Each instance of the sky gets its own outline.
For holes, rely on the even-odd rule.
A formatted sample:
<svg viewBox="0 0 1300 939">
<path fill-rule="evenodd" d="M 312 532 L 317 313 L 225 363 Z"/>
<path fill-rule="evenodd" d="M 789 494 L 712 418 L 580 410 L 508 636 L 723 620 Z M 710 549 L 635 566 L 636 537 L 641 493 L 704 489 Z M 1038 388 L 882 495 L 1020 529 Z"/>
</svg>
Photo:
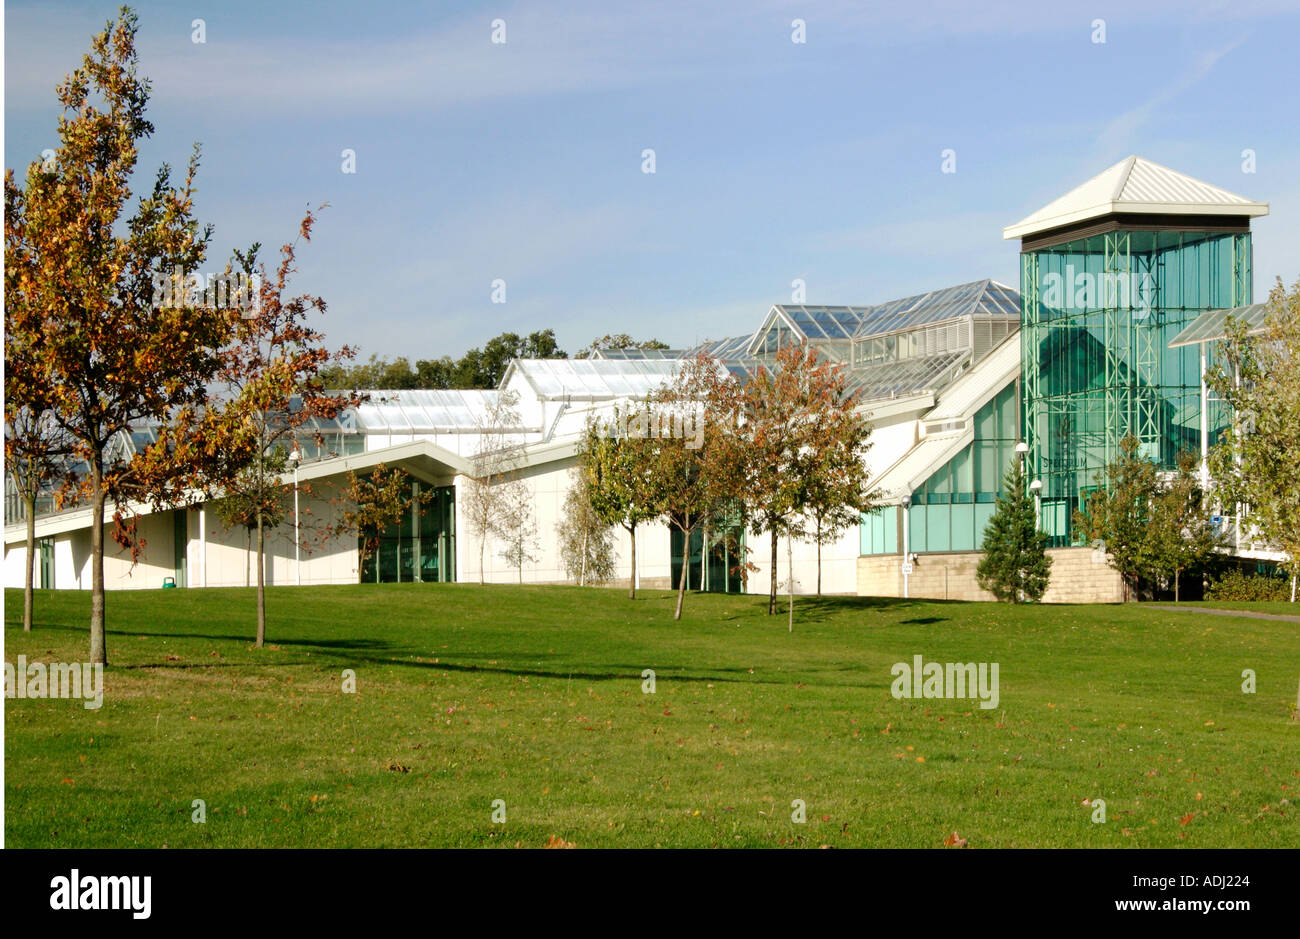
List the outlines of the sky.
<svg viewBox="0 0 1300 939">
<path fill-rule="evenodd" d="M 1018 286 L 1017 242 L 1002 239 L 1002 229 L 1132 153 L 1270 205 L 1271 215 L 1253 222 L 1256 300 L 1280 274 L 1289 285 L 1300 276 L 1299 0 L 1019 2 L 585 2 L 175 2 L 138 4 L 140 69 L 151 81 L 154 136 L 142 147 L 138 191 L 163 161 L 182 171 L 194 142 L 202 144 L 196 215 L 216 228 L 206 267 L 219 272 L 233 248 L 290 241 L 306 208 L 326 203 L 292 288 L 327 299 L 323 328 L 331 346 L 347 343 L 365 356 L 454 357 L 502 332 L 554 329 L 562 347 L 574 352 L 602 334 L 623 332 L 680 346 L 754 331 L 772 303 L 790 303 L 798 279 L 810 304 L 870 304 L 986 277 Z M 117 8 L 114 2 L 9 2 L 4 7 L 4 160 L 18 175 L 58 139 L 55 88 Z M 505 282 L 505 303 L 492 302 L 497 280 Z"/>
</svg>

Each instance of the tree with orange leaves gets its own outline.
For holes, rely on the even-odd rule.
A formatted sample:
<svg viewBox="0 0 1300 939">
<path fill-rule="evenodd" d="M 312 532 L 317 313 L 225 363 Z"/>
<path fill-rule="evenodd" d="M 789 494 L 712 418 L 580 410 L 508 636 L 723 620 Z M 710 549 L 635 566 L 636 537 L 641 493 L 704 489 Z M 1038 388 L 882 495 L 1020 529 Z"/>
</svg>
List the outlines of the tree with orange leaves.
<svg viewBox="0 0 1300 939">
<path fill-rule="evenodd" d="M 259 244 L 235 255 L 241 271 L 259 286 L 255 309 L 235 321 L 233 341 L 222 350 L 223 361 L 216 377 L 221 396 L 208 408 L 197 435 L 225 455 L 208 463 L 216 470 L 205 480 L 206 488 L 243 504 L 255 531 L 257 567 L 257 613 L 255 647 L 264 647 L 266 632 L 265 581 L 265 547 L 267 531 L 283 518 L 282 503 L 293 487 L 285 478 L 292 455 L 310 438 L 319 449 L 325 444 L 319 431 L 308 430 L 316 419 L 332 420 L 365 398 L 358 393 L 326 392 L 320 373 L 322 368 L 351 359 L 355 351 L 345 346 L 333 353 L 323 346 L 323 334 L 308 324 L 310 315 L 327 311 L 324 299 L 309 294 L 286 297 L 289 280 L 296 271 L 297 239 L 282 246 L 279 263 L 271 276 L 257 258 Z M 309 242 L 316 214 L 309 209 L 300 225 L 298 240 Z"/>
<path fill-rule="evenodd" d="M 686 361 L 674 379 L 648 398 L 649 413 L 659 432 L 638 455 L 644 461 L 648 475 L 654 482 L 652 504 L 667 524 L 681 532 L 683 548 L 674 619 L 680 620 L 688 574 L 691 536 L 695 531 L 710 528 L 724 531 L 733 523 L 743 506 L 744 469 L 748 464 L 742 449 L 745 441 L 735 432 L 738 399 L 736 383 L 715 359 L 703 354 Z"/>
<path fill-rule="evenodd" d="M 168 166 L 162 166 L 131 214 L 127 215 L 140 141 L 154 132 L 145 116 L 150 84 L 137 74 L 136 17 L 126 8 L 95 37 L 83 62 L 56 89 L 62 111 L 58 126 L 59 145 L 50 158 L 32 162 L 21 189 L 10 170 L 6 171 L 6 265 L 15 265 L 15 276 L 7 281 L 6 307 L 13 303 L 20 312 L 5 326 L 32 354 L 31 372 L 49 397 L 43 405 L 35 387 L 19 392 L 16 404 L 45 409 L 85 471 L 66 481 L 67 494 L 87 499 L 91 510 L 91 579 L 90 660 L 105 665 L 104 523 L 106 503 L 113 502 L 115 538 L 136 550 L 139 546 L 125 520 L 131 500 L 143 498 L 158 504 L 180 497 L 188 488 L 206 442 L 169 429 L 184 426 L 202 411 L 209 381 L 217 374 L 232 324 L 228 309 L 158 297 L 155 286 L 169 271 L 196 278 L 212 232 L 194 221 L 192 200 L 199 153 L 196 145 L 183 184 L 173 185 Z M 134 427 L 156 422 L 161 428 L 156 440 L 140 451 L 122 444 Z"/>
<path fill-rule="evenodd" d="M 745 440 L 747 517 L 754 534 L 768 533 L 771 539 L 769 614 L 776 614 L 778 538 L 797 539 L 812 533 L 821 542 L 828 528 L 843 530 L 845 506 L 852 513 L 869 509 L 872 496 L 866 489 L 866 470 L 862 461 L 871 429 L 848 390 L 843 367 L 821 358 L 813 346 L 795 343 L 779 350 L 772 368 L 762 366 L 741 389 L 739 430 Z"/>
</svg>

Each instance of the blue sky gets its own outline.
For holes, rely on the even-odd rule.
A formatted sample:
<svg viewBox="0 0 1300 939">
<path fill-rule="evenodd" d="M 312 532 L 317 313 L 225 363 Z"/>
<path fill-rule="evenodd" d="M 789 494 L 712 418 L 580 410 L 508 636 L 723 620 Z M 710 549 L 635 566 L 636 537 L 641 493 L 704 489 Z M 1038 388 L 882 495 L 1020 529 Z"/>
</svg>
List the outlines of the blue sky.
<svg viewBox="0 0 1300 939">
<path fill-rule="evenodd" d="M 154 84 L 150 115 L 158 131 L 142 152 L 141 187 L 162 160 L 183 167 L 193 140 L 203 144 L 197 212 L 216 229 L 208 266 L 218 269 L 233 247 L 287 240 L 308 204 L 330 203 L 302 257 L 297 288 L 326 297 L 329 342 L 358 345 L 364 355 L 455 356 L 501 332 L 554 328 L 564 348 L 575 350 L 607 331 L 683 344 L 753 331 L 771 303 L 789 302 L 793 279 L 806 280 L 808 303 L 865 304 L 984 277 L 1018 285 L 1017 247 L 1000 230 L 1132 152 L 1270 205 L 1272 214 L 1254 224 L 1257 299 L 1280 273 L 1289 284 L 1300 275 L 1300 138 L 1297 134 L 1300 16 L 1295 1 L 1132 2 L 651 3 L 530 1 L 521 3 L 139 3 L 141 68 Z M 55 140 L 55 86 L 117 7 L 113 2 L 9 3 L 5 6 L 5 166 L 20 170 Z M 491 43 L 492 20 L 506 21 L 506 43 Z M 490 302 L 495 278 L 507 283 L 507 303 Z M 956 151 L 956 174 L 940 172 L 944 149 Z M 806 21 L 806 44 L 790 41 L 795 18 Z M 341 172 L 345 147 L 356 151 L 356 174 Z M 195 17 L 206 23 L 206 43 L 190 41 Z M 645 148 L 655 150 L 656 173 L 641 172 Z M 1245 149 L 1256 151 L 1256 173 L 1241 170 Z M 1092 42 L 1096 19 L 1105 20 L 1106 43 Z"/>
</svg>

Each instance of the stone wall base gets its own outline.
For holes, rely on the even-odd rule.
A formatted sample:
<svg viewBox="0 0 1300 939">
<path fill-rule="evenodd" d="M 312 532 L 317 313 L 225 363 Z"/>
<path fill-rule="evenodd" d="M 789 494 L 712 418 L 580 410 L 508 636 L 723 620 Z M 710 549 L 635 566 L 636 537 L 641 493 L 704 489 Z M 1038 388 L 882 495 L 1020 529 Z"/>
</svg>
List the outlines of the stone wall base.
<svg viewBox="0 0 1300 939">
<path fill-rule="evenodd" d="M 1048 590 L 1042 600 L 1046 603 L 1108 603 L 1123 601 L 1123 585 L 1119 574 L 1107 565 L 1105 556 L 1088 547 L 1048 549 L 1053 562 Z M 976 578 L 976 567 L 983 554 L 977 552 L 920 555 L 913 564 L 907 587 L 907 595 L 913 598 L 993 601 L 995 597 L 979 588 Z M 903 597 L 902 555 L 873 555 L 858 558 L 857 583 L 859 596 Z"/>
</svg>

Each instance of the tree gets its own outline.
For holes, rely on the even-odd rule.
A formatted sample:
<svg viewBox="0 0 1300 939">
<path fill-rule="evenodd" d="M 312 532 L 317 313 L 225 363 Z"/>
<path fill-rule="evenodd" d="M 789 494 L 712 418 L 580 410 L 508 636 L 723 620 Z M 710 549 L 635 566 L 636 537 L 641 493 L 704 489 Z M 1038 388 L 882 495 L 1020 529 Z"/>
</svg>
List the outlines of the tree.
<svg viewBox="0 0 1300 939">
<path fill-rule="evenodd" d="M 479 542 L 479 584 L 485 583 L 486 546 L 489 538 L 504 531 L 520 498 L 517 472 L 524 456 L 520 435 L 521 419 L 517 409 L 518 398 L 515 392 L 502 391 L 490 402 L 476 421 L 478 444 L 471 461 L 471 473 L 464 488 L 464 497 L 460 500 L 466 525 Z"/>
<path fill-rule="evenodd" d="M 527 563 L 536 563 L 540 558 L 536 553 L 540 547 L 537 537 L 538 532 L 533 509 L 533 497 L 527 486 L 519 479 L 506 484 L 502 508 L 497 527 L 498 536 L 505 542 L 505 547 L 499 555 L 510 565 L 518 570 L 519 584 L 523 583 L 523 566 Z"/>
<path fill-rule="evenodd" d="M 446 354 L 436 359 L 417 360 L 413 366 L 404 356 L 390 360 L 371 355 L 367 362 L 349 366 L 332 366 L 322 369 L 321 376 L 326 388 L 337 389 L 397 390 L 414 388 L 429 389 L 490 389 L 498 386 L 511 360 L 517 358 L 568 358 L 558 346 L 552 329 L 534 331 L 525 338 L 510 332 L 503 333 L 487 342 L 482 349 L 472 348 L 456 361 Z"/>
<path fill-rule="evenodd" d="M 1300 474 L 1297 470 L 1297 456 L 1300 452 L 1300 279 L 1287 292 L 1279 278 L 1268 299 L 1266 332 L 1260 337 L 1247 336 L 1245 323 L 1230 323 L 1227 340 L 1222 344 L 1223 363 L 1212 370 L 1207 379 L 1217 396 L 1233 409 L 1233 428 L 1212 451 L 1211 462 L 1218 498 L 1225 505 L 1236 503 L 1248 507 L 1247 523 L 1261 539 L 1286 555 L 1284 565 L 1292 579 L 1292 602 L 1296 600 L 1296 581 L 1300 574 Z"/>
<path fill-rule="evenodd" d="M 258 484 L 257 467 L 245 466 L 235 471 L 239 476 L 228 483 L 225 494 L 213 502 L 214 512 L 227 529 L 242 527 L 245 532 L 245 587 L 251 586 L 251 561 L 253 550 L 253 537 L 260 523 L 267 528 L 279 527 L 285 515 L 286 507 L 279 485 L 264 487 Z M 282 450 L 269 456 L 270 462 L 262 468 L 268 472 L 281 472 L 287 464 L 287 457 Z"/>
<path fill-rule="evenodd" d="M 1204 495 L 1198 473 L 1198 460 L 1194 454 L 1186 451 L 1178 455 L 1178 469 L 1173 478 L 1166 483 L 1154 501 L 1151 530 L 1155 566 L 1167 575 L 1172 582 L 1175 602 L 1179 601 L 1181 576 L 1185 571 L 1203 568 L 1220 549 L 1221 533 L 1212 523 L 1204 504 Z"/>
<path fill-rule="evenodd" d="M 618 525 L 628 532 L 630 541 L 630 573 L 628 597 L 634 600 L 637 580 L 637 547 L 636 534 L 638 526 L 661 516 L 658 478 L 653 471 L 660 441 L 644 435 L 621 434 L 620 429 L 628 426 L 626 410 L 615 406 L 610 425 L 589 424 L 578 456 L 581 475 L 586 487 L 586 498 L 597 518 L 607 525 Z M 647 407 L 641 404 L 638 414 Z"/>
<path fill-rule="evenodd" d="M 23 629 L 30 632 L 33 623 L 34 605 L 35 526 L 38 498 L 59 480 L 63 463 L 58 431 L 49 410 L 38 405 L 17 403 L 34 400 L 29 387 L 20 390 L 14 386 L 23 384 L 21 377 L 23 370 L 10 356 L 17 344 L 11 342 L 7 334 L 5 353 L 6 418 L 5 425 L 5 458 L 10 476 L 21 499 L 26 526 L 25 541 Z"/>
<path fill-rule="evenodd" d="M 655 501 L 661 516 L 681 533 L 683 548 L 674 620 L 680 620 L 689 566 L 689 545 L 693 532 L 710 527 L 724 530 L 741 506 L 745 474 L 744 443 L 734 431 L 737 408 L 735 384 L 717 362 L 705 354 L 685 362 L 674 380 L 649 397 L 650 409 L 658 413 L 659 427 L 676 419 L 684 429 L 688 421 L 704 430 L 699 440 L 684 434 L 681 439 L 660 436 L 650 455 L 653 461 L 645 467 L 655 480 Z"/>
<path fill-rule="evenodd" d="M 869 444 L 870 427 L 857 408 L 857 397 L 849 392 L 843 367 L 820 358 L 814 346 L 790 345 L 778 351 L 772 370 L 762 365 L 742 389 L 739 402 L 746 468 L 745 494 L 752 532 L 770 534 L 772 571 L 769 593 L 769 615 L 776 612 L 777 568 L 777 539 L 780 534 L 792 539 L 808 536 L 808 521 L 813 522 L 813 535 L 818 541 L 818 589 L 820 593 L 820 546 L 829 537 L 860 521 L 860 511 L 869 510 L 874 495 L 868 491 L 863 455 Z"/>
<path fill-rule="evenodd" d="M 35 292 L 25 289 L 31 255 L 27 252 L 21 192 L 14 186 L 6 185 L 6 197 L 14 202 L 6 206 L 5 221 L 6 260 L 5 273 L 4 393 L 5 401 L 5 464 L 23 505 L 26 527 L 23 630 L 31 631 L 34 609 L 35 525 L 38 499 L 60 481 L 69 446 L 53 416 L 54 395 L 49 375 L 41 369 L 36 347 L 42 340 L 43 321 L 39 309 L 30 308 L 26 301 Z"/>
<path fill-rule="evenodd" d="M 131 499 L 144 497 L 160 505 L 184 493 L 193 455 L 202 450 L 203 441 L 164 429 L 145 453 L 117 447 L 135 424 L 185 422 L 202 406 L 232 322 L 228 309 L 215 305 L 159 301 L 155 279 L 177 270 L 195 278 L 212 232 L 194 221 L 192 197 L 199 157 L 196 145 L 183 185 L 172 186 L 169 166 L 163 165 L 131 215 L 125 215 L 140 142 L 154 132 L 145 116 L 150 84 L 137 73 L 136 16 L 125 8 L 96 36 L 82 62 L 56 89 L 62 111 L 53 159 L 33 161 L 20 191 L 12 171 L 6 170 L 6 265 L 15 264 L 17 276 L 6 280 L 6 304 L 18 302 L 26 312 L 28 335 L 40 334 L 41 342 L 30 345 L 36 372 L 49 382 L 49 414 L 67 439 L 72 457 L 84 463 L 85 474 L 66 481 L 66 488 L 88 498 L 91 511 L 91 584 L 90 661 L 106 665 L 103 521 L 107 502 L 114 502 L 114 537 L 135 551 L 140 544 L 123 518 Z"/>
<path fill-rule="evenodd" d="M 821 547 L 834 542 L 845 531 L 861 524 L 863 514 L 874 510 L 882 494 L 877 490 L 871 491 L 865 458 L 870 446 L 870 425 L 858 409 L 858 394 L 849 391 L 842 369 L 833 367 L 819 370 L 811 377 L 810 385 L 815 391 L 817 400 L 810 401 L 808 406 L 814 415 L 810 438 L 796 460 L 798 477 L 802 480 L 801 509 L 812 521 L 806 528 L 817 546 L 817 595 L 821 596 Z"/>
<path fill-rule="evenodd" d="M 1100 542 L 1107 554 L 1109 565 L 1120 574 L 1130 595 L 1137 596 L 1141 583 L 1160 577 L 1161 562 L 1154 524 L 1157 498 L 1160 492 L 1158 469 L 1154 461 L 1139 454 L 1140 442 L 1134 435 L 1128 435 L 1120 441 L 1120 452 L 1096 479 L 1096 486 L 1075 516 L 1075 525 L 1091 540 Z"/>
<path fill-rule="evenodd" d="M 575 358 L 582 359 L 591 358 L 597 351 L 606 349 L 625 350 L 629 349 L 662 350 L 670 348 L 667 344 L 655 339 L 639 341 L 624 332 L 617 334 L 606 334 L 594 340 L 576 354 Z"/>
<path fill-rule="evenodd" d="M 1022 463 L 1019 459 L 1014 459 L 1004 478 L 994 511 L 984 530 L 982 546 L 983 554 L 977 566 L 977 579 L 980 587 L 1004 602 L 1038 602 L 1045 592 L 1049 583 L 1052 560 L 1046 553 L 1048 539 L 1046 534 L 1037 529 L 1035 504 L 1027 493 Z"/>
<path fill-rule="evenodd" d="M 359 559 L 363 561 L 375 554 L 379 548 L 381 535 L 387 529 L 399 523 L 414 511 L 420 515 L 434 496 L 433 490 L 425 490 L 416 495 L 409 475 L 400 468 L 389 469 L 381 461 L 368 475 L 358 477 L 352 470 L 347 473 L 345 486 L 335 502 L 339 509 L 337 522 L 326 527 L 327 537 L 338 538 L 351 535 L 360 537 Z"/>
<path fill-rule="evenodd" d="M 589 490 L 580 465 L 575 471 L 564 502 L 562 517 L 557 527 L 560 559 L 565 569 L 576 581 L 579 586 L 608 583 L 614 577 L 615 563 L 615 547 L 612 526 L 600 518 L 591 503 Z"/>
<path fill-rule="evenodd" d="M 223 351 L 223 364 L 217 376 L 223 388 L 222 401 L 207 409 L 200 433 L 211 445 L 229 455 L 225 463 L 208 477 L 209 487 L 219 488 L 252 518 L 256 545 L 257 583 L 256 648 L 264 647 L 266 632 L 265 591 L 265 544 L 267 531 L 280 523 L 285 513 L 281 507 L 291 486 L 284 478 L 293 454 L 309 436 L 322 445 L 319 433 L 310 429 L 316 420 L 331 420 L 363 399 L 355 393 L 326 393 L 319 373 L 322 367 L 351 358 L 354 351 L 345 346 L 333 354 L 323 346 L 323 334 L 308 325 L 311 313 L 326 313 L 326 301 L 315 295 L 285 296 L 289 282 L 296 269 L 297 243 L 309 242 L 316 215 L 309 209 L 300 225 L 297 239 L 281 247 L 279 262 L 271 278 L 257 260 L 258 244 L 235 256 L 246 273 L 261 272 L 256 314 L 239 318 L 232 341 Z"/>
</svg>

